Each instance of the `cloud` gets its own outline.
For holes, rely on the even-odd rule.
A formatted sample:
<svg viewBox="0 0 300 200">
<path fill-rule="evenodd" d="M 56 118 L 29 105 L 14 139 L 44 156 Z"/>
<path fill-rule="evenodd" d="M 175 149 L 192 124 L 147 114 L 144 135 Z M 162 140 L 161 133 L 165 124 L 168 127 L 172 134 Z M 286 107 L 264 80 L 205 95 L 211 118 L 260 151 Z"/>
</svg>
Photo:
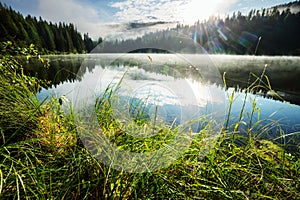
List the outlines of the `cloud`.
<svg viewBox="0 0 300 200">
<path fill-rule="evenodd" d="M 86 3 L 82 3 L 85 1 L 69 0 L 39 0 L 38 5 L 38 14 L 42 16 L 45 19 L 56 23 L 60 22 L 73 23 L 77 27 L 80 32 L 85 33 L 87 32 L 91 34 L 89 35 L 95 39 L 97 39 L 100 35 L 100 29 L 103 23 L 109 20 L 112 16 L 106 11 L 101 9 L 97 9 Z"/>
<path fill-rule="evenodd" d="M 65 1 L 57 0 L 40 0 L 38 10 L 42 13 L 44 17 L 48 18 L 52 21 L 70 21 L 72 22 L 85 20 L 91 22 L 98 18 L 98 14 L 97 14 L 96 10 L 86 5 L 81 4 L 72 0 L 63 0 Z"/>
<path fill-rule="evenodd" d="M 39 0 L 38 5 L 38 14 L 47 20 L 58 23 L 59 22 L 73 23 L 81 33 L 87 33 L 95 40 L 101 37 L 107 40 L 135 38 L 149 32 L 151 32 L 168 28 L 175 27 L 174 24 L 155 23 L 128 23 L 130 20 L 124 20 L 117 23 L 114 17 L 106 10 L 102 10 L 92 6 L 91 4 L 83 3 L 86 1 L 72 0 Z M 140 9 L 147 10 L 147 5 L 155 5 L 155 0 L 143 0 L 137 1 L 131 0 L 133 1 L 114 2 L 114 6 L 124 10 L 122 12 L 127 12 L 132 14 L 127 16 L 136 22 L 140 21 L 137 14 Z M 159 20 L 154 16 L 150 15 L 152 12 L 148 12 L 149 15 L 145 15 L 145 19 L 149 21 Z M 121 12 L 116 14 L 116 16 L 123 14 Z M 140 19 L 145 22 L 144 17 Z"/>
<path fill-rule="evenodd" d="M 209 17 L 210 15 L 222 13 L 226 12 L 229 7 L 233 4 L 237 2 L 237 0 L 210 0 L 209 2 L 202 0 L 143 0 L 126 0 L 122 1 L 116 2 L 110 4 L 111 7 L 118 9 L 118 12 L 114 15 L 120 20 L 126 22 L 135 20 L 141 22 L 148 22 L 152 20 L 169 21 L 177 21 L 181 22 L 185 21 L 190 23 L 199 19 L 203 19 Z M 151 19 L 146 16 L 151 16 L 156 19 Z"/>
<path fill-rule="evenodd" d="M 225 14 L 231 6 L 236 4 L 239 0 L 219 0 L 216 10 L 217 11 Z"/>
<path fill-rule="evenodd" d="M 154 31 L 164 30 L 168 28 L 172 28 L 176 27 L 177 23 L 156 22 L 151 22 L 147 23 L 132 23 L 112 24 L 104 24 L 99 28 L 102 30 L 101 32 L 105 33 L 104 38 L 107 40 L 113 40 L 117 39 L 119 40 L 134 39 L 143 35 L 150 32 L 156 32 Z"/>
<path fill-rule="evenodd" d="M 237 0 L 211 0 L 209 2 L 202 0 L 125 0 L 116 2 L 108 4 L 113 8 L 118 10 L 115 15 L 122 24 L 114 27 L 107 27 L 109 32 L 113 30 L 114 33 L 108 35 L 108 38 L 113 39 L 117 38 L 122 39 L 135 38 L 149 32 L 153 32 L 158 30 L 162 30 L 168 28 L 172 28 L 176 26 L 177 22 L 188 22 L 193 23 L 200 18 L 208 17 L 209 15 L 223 13 L 233 4 L 237 2 Z M 168 23 L 160 23 L 162 22 L 170 22 Z"/>
<path fill-rule="evenodd" d="M 25 1 L 21 0 L 2 0 L 3 2 L 26 12 L 38 17 L 42 16 L 43 19 L 56 23 L 60 22 L 73 23 L 81 33 L 88 33 L 96 41 L 100 36 L 107 39 L 122 39 L 133 38 L 145 33 L 174 27 L 176 22 L 185 22 L 183 18 L 192 23 L 196 21 L 199 14 L 205 16 L 207 8 L 205 5 L 210 5 L 210 7 L 214 7 L 218 5 L 219 12 L 236 2 L 238 0 L 209 0 L 209 2 L 202 0 L 110 0 L 101 1 L 90 0 L 86 1 L 74 0 L 29 0 Z M 153 22 L 171 22 L 167 24 L 153 24 Z"/>
<path fill-rule="evenodd" d="M 115 15 L 120 20 L 124 22 L 134 21 L 145 22 L 152 21 L 146 16 L 151 16 L 156 18 L 156 20 L 165 21 L 176 21 L 176 17 L 175 17 L 178 13 L 178 6 L 184 1 L 174 0 L 176 1 L 166 0 L 159 1 L 157 0 L 138 0 L 140 1 L 132 0 L 126 0 L 124 1 L 111 3 L 110 6 L 119 10 Z"/>
</svg>

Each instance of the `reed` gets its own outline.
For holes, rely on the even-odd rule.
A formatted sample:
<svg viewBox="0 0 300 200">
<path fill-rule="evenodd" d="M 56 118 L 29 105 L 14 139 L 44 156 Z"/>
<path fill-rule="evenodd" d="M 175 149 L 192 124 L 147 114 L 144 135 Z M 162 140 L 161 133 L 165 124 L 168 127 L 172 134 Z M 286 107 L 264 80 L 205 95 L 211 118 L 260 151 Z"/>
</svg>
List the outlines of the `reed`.
<svg viewBox="0 0 300 200">
<path fill-rule="evenodd" d="M 230 108 L 228 112 L 228 117 L 225 121 L 224 134 L 217 138 L 212 148 L 204 155 L 205 142 L 213 124 L 209 124 L 193 137 L 190 145 L 177 160 L 164 168 L 146 173 L 131 173 L 116 170 L 110 166 L 102 164 L 87 150 L 78 134 L 78 125 L 74 121 L 74 111 L 67 101 L 53 98 L 42 103 L 37 101 L 33 91 L 26 89 L 21 73 L 17 72 L 1 76 L 0 118 L 2 141 L 0 148 L 0 199 L 288 199 L 299 199 L 300 171 L 300 161 L 299 150 L 290 153 L 282 146 L 271 141 L 260 139 L 260 134 L 267 131 L 269 127 L 280 126 L 271 120 L 268 125 L 260 125 L 261 121 L 253 122 L 253 116 L 258 109 L 255 101 L 253 101 L 250 120 L 247 128 L 252 133 L 246 137 L 229 130 L 237 124 L 230 125 Z M 154 122 L 149 120 L 149 127 L 144 127 L 145 121 L 131 121 L 120 131 L 122 124 L 112 118 L 111 106 L 113 90 L 108 89 L 105 95 L 97 99 L 95 105 L 101 124 L 108 138 L 121 148 L 136 152 L 149 152 L 161 147 L 172 139 L 179 129 L 162 125 L 158 119 Z M 155 131 L 159 132 L 155 139 L 136 138 L 126 134 L 126 130 L 131 132 L 135 127 L 140 132 L 152 134 L 151 124 L 156 127 Z M 17 79 L 21 85 L 17 87 L 9 86 L 8 81 Z M 232 92 L 230 104 L 234 104 L 234 94 Z M 235 143 L 232 141 L 232 134 L 235 134 Z M 67 108 L 62 110 L 61 102 Z M 236 141 L 244 141 L 245 146 Z M 299 136 L 295 132 L 292 136 Z"/>
</svg>

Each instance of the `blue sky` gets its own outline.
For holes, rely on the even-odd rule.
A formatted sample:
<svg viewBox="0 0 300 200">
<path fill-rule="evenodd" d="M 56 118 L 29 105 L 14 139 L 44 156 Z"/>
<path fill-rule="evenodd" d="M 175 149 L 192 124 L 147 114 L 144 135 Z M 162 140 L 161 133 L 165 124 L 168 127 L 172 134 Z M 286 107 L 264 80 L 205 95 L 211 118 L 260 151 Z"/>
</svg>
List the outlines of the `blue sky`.
<svg viewBox="0 0 300 200">
<path fill-rule="evenodd" d="M 48 21 L 57 22 L 61 21 L 69 23 L 74 23 L 80 32 L 87 32 L 95 39 L 100 36 L 113 39 L 115 38 L 124 39 L 137 36 L 149 31 L 152 31 L 174 26 L 178 22 L 191 24 L 198 19 L 202 20 L 213 14 L 230 14 L 234 11 L 240 11 L 247 14 L 252 9 L 259 9 L 265 7 L 269 7 L 280 4 L 291 2 L 291 0 L 0 0 L 3 3 L 22 13 L 25 16 L 29 14 L 33 16 L 40 16 Z M 166 25 L 160 24 L 133 30 L 128 26 L 128 22 L 154 22 L 157 21 L 171 22 Z"/>
</svg>

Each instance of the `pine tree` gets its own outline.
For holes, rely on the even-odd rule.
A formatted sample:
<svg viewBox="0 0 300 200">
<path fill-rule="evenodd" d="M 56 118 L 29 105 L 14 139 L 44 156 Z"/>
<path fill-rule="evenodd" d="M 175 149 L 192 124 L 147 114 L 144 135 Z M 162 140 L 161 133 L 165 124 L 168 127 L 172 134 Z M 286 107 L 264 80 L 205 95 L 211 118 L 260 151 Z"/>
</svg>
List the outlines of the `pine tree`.
<svg viewBox="0 0 300 200">
<path fill-rule="evenodd" d="M 0 7 L 1 5 L 0 19 L 0 23 L 2 27 L 1 29 L 4 31 L 3 35 L 4 37 L 2 38 L 1 36 L 1 41 L 10 40 L 14 40 L 14 39 L 17 35 L 18 29 L 15 23 L 12 18 L 11 13 L 8 8 L 3 7 L 1 3 Z"/>
<path fill-rule="evenodd" d="M 36 17 L 32 17 L 29 15 L 25 18 L 19 13 L 10 8 L 5 7 L 0 3 L 0 41 L 4 41 L 11 40 L 15 42 L 18 46 L 23 46 L 27 45 L 34 44 L 41 50 L 43 49 L 52 51 L 71 52 L 82 52 L 88 50 L 89 51 L 93 49 L 95 44 L 87 34 L 83 40 L 81 35 L 77 30 L 73 24 L 67 24 L 69 25 L 63 23 L 55 24 L 50 23 L 44 20 L 40 17 L 38 21 Z"/>
</svg>

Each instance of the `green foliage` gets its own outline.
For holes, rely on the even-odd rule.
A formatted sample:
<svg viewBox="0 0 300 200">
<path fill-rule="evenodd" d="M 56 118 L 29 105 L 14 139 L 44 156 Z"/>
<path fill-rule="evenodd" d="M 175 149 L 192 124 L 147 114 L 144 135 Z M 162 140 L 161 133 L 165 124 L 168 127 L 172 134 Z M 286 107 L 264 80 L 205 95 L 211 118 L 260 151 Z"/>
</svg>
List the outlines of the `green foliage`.
<svg viewBox="0 0 300 200">
<path fill-rule="evenodd" d="M 203 21 L 198 21 L 193 25 L 182 25 L 178 24 L 176 28 L 146 34 L 136 39 L 131 39 L 119 41 L 104 41 L 102 45 L 96 51 L 100 53 L 111 53 L 126 52 L 126 50 L 135 50 L 136 53 L 145 52 L 162 53 L 154 49 L 140 49 L 150 47 L 165 47 L 165 49 L 170 49 L 178 53 L 183 53 L 177 50 L 183 49 L 182 45 L 186 45 L 185 43 L 174 38 L 174 32 L 191 37 L 201 45 L 208 53 L 215 54 L 238 54 L 242 55 L 246 54 L 267 55 L 299 55 L 300 40 L 298 39 L 300 30 L 300 12 L 292 13 L 290 9 L 286 9 L 279 13 L 279 8 L 275 7 L 273 9 L 255 10 L 251 10 L 247 16 L 239 12 L 235 13 L 231 16 L 228 15 L 225 19 L 218 17 L 211 17 L 207 20 Z M 256 47 L 259 41 L 260 43 L 258 50 Z M 294 3 L 296 6 L 299 5 L 299 1 Z M 193 52 L 192 48 L 189 52 Z M 188 45 L 183 47 L 188 48 Z"/>
<path fill-rule="evenodd" d="M 300 160 L 299 152 L 288 153 L 283 147 L 270 141 L 262 140 L 251 136 L 260 135 L 259 130 L 248 137 L 235 137 L 240 141 L 244 141 L 243 145 L 237 145 L 232 139 L 232 133 L 224 129 L 220 138 L 216 138 L 216 143 L 207 154 L 203 154 L 209 132 L 209 127 L 204 128 L 199 134 L 193 136 L 192 143 L 179 159 L 175 161 L 169 166 L 159 170 L 147 173 L 131 173 L 116 170 L 99 162 L 83 145 L 77 133 L 78 124 L 75 124 L 72 107 L 67 100 L 63 98 L 59 99 L 53 98 L 42 106 L 35 102 L 32 92 L 28 88 L 28 80 L 33 81 L 30 77 L 24 78 L 21 72 L 21 68 L 12 57 L 4 56 L 2 60 L 1 70 L 6 73 L 1 77 L 1 93 L 0 104 L 1 108 L 0 119 L 2 138 L 6 139 L 5 143 L 0 146 L 0 196 L 4 199 L 287 199 L 299 199 L 300 170 L 299 166 Z M 154 139 L 138 138 L 127 135 L 126 131 L 138 130 L 138 133 L 150 131 L 143 125 L 148 122 L 146 118 L 142 123 L 143 118 L 127 123 L 126 127 L 112 117 L 112 104 L 114 100 L 114 88 L 108 87 L 105 93 L 96 100 L 95 105 L 100 124 L 108 139 L 121 148 L 129 151 L 138 152 L 154 151 L 170 141 L 176 134 L 176 129 L 162 126 L 157 122 L 156 130 L 160 132 Z M 263 86 L 261 79 L 256 76 L 258 82 L 257 86 Z M 234 103 L 234 92 L 229 100 Z M 253 100 L 254 111 L 257 106 Z M 3 43 L 5 47 L 12 43 Z M 11 52 L 16 52 L 11 46 Z M 62 104 L 66 109 L 62 110 Z"/>
<path fill-rule="evenodd" d="M 93 41 L 91 39 L 88 35 L 89 34 L 84 34 L 84 43 L 87 51 L 89 52 L 94 49 L 96 45 L 94 45 Z"/>
<path fill-rule="evenodd" d="M 83 39 L 81 34 L 77 31 L 76 27 L 72 24 L 53 24 L 46 21 L 41 18 L 40 17 L 38 21 L 36 18 L 29 15 L 25 18 L 20 14 L 10 8 L 3 6 L 0 1 L 0 42 L 8 41 L 14 41 L 17 46 L 21 47 L 25 47 L 31 44 L 35 44 L 38 49 L 43 53 L 50 53 L 67 52 L 80 53 L 90 51 L 94 48 L 97 43 L 92 42 L 91 38 L 85 35 Z"/>
<path fill-rule="evenodd" d="M 270 141 L 260 140 L 256 136 L 260 134 L 260 130 L 253 132 L 253 127 L 258 126 L 259 121 L 255 123 L 251 121 L 254 114 L 261 115 L 254 98 L 253 102 L 250 121 L 248 125 L 249 137 L 239 137 L 238 141 L 244 141 L 242 145 L 237 145 L 231 136 L 237 133 L 228 131 L 229 122 L 224 129 L 222 138 L 217 138 L 217 144 L 206 155 L 202 155 L 208 132 L 207 127 L 194 137 L 191 145 L 178 160 L 168 167 L 154 172 L 133 174 L 122 171 L 117 171 L 99 162 L 83 145 L 77 134 L 72 108 L 65 99 L 52 99 L 42 106 L 35 96 L 35 92 L 40 88 L 40 81 L 23 73 L 23 67 L 12 55 L 24 56 L 28 59 L 40 58 L 33 45 L 26 48 L 15 47 L 12 42 L 2 42 L 1 46 L 0 69 L 0 131 L 1 135 L 0 152 L 0 197 L 4 199 L 288 199 L 299 199 L 300 171 L 299 165 L 300 161 L 299 151 L 289 153 L 281 146 Z M 117 145 L 124 149 L 137 152 L 142 152 L 155 150 L 171 140 L 177 130 L 157 125 L 160 134 L 152 141 L 128 136 L 126 132 L 138 127 L 138 132 L 151 130 L 144 126 L 140 126 L 142 119 L 128 123 L 123 133 L 121 123 L 113 119 L 112 114 L 111 97 L 114 91 L 108 88 L 103 98 L 98 98 L 95 104 L 101 124 L 108 137 Z M 256 79 L 253 84 L 249 85 L 249 91 L 262 87 L 270 87 L 270 82 L 264 83 L 263 78 L 267 79 L 263 71 L 260 77 L 253 75 Z M 234 103 L 235 93 L 229 95 L 230 105 Z M 242 116 L 236 125 L 232 125 L 238 132 L 238 127 L 242 120 Z M 62 108 L 61 104 L 69 108 L 66 112 Z M 230 116 L 230 107 L 228 113 L 228 123 Z"/>
<path fill-rule="evenodd" d="M 205 131 L 193 138 L 193 142 L 188 150 L 184 152 L 183 156 L 168 167 L 155 172 L 133 174 L 115 170 L 99 162 L 84 148 L 75 132 L 72 115 L 61 112 L 58 101 L 53 99 L 47 108 L 51 110 L 48 116 L 50 120 L 45 124 L 46 118 L 41 124 L 43 128 L 54 126 L 63 132 L 51 131 L 49 137 L 43 134 L 44 129 L 39 129 L 39 133 L 35 139 L 28 140 L 23 143 L 9 145 L 4 148 L 0 148 L 0 155 L 2 159 L 0 167 L 0 195 L 6 199 L 30 198 L 41 199 L 198 199 L 286 199 L 296 199 L 300 198 L 299 187 L 299 155 L 286 153 L 284 149 L 269 141 L 256 141 L 250 146 L 239 146 L 231 142 L 229 137 L 224 135 L 207 155 L 202 156 L 202 148 L 204 144 Z M 133 144 L 136 139 L 120 136 L 118 140 L 128 144 Z M 133 150 L 141 152 L 148 149 L 145 145 L 137 145 Z M 109 131 L 116 132 L 120 128 L 116 125 L 112 125 Z M 59 138 L 71 136 L 73 140 Z M 148 148 L 155 148 L 151 143 Z M 173 135 L 172 131 L 167 133 Z"/>
<path fill-rule="evenodd" d="M 16 47 L 10 42 L 1 42 L 0 71 L 0 121 L 0 128 L 2 136 L 1 144 L 11 143 L 12 141 L 21 140 L 27 137 L 30 132 L 36 126 L 37 120 L 37 116 L 41 114 L 39 108 L 40 104 L 34 94 L 40 89 L 40 84 L 43 83 L 36 78 L 25 75 L 24 70 L 18 60 L 10 55 L 26 56 L 27 59 L 38 59 L 38 55 L 32 44 L 29 48 L 20 48 Z M 42 58 L 40 62 L 45 62 Z"/>
</svg>

